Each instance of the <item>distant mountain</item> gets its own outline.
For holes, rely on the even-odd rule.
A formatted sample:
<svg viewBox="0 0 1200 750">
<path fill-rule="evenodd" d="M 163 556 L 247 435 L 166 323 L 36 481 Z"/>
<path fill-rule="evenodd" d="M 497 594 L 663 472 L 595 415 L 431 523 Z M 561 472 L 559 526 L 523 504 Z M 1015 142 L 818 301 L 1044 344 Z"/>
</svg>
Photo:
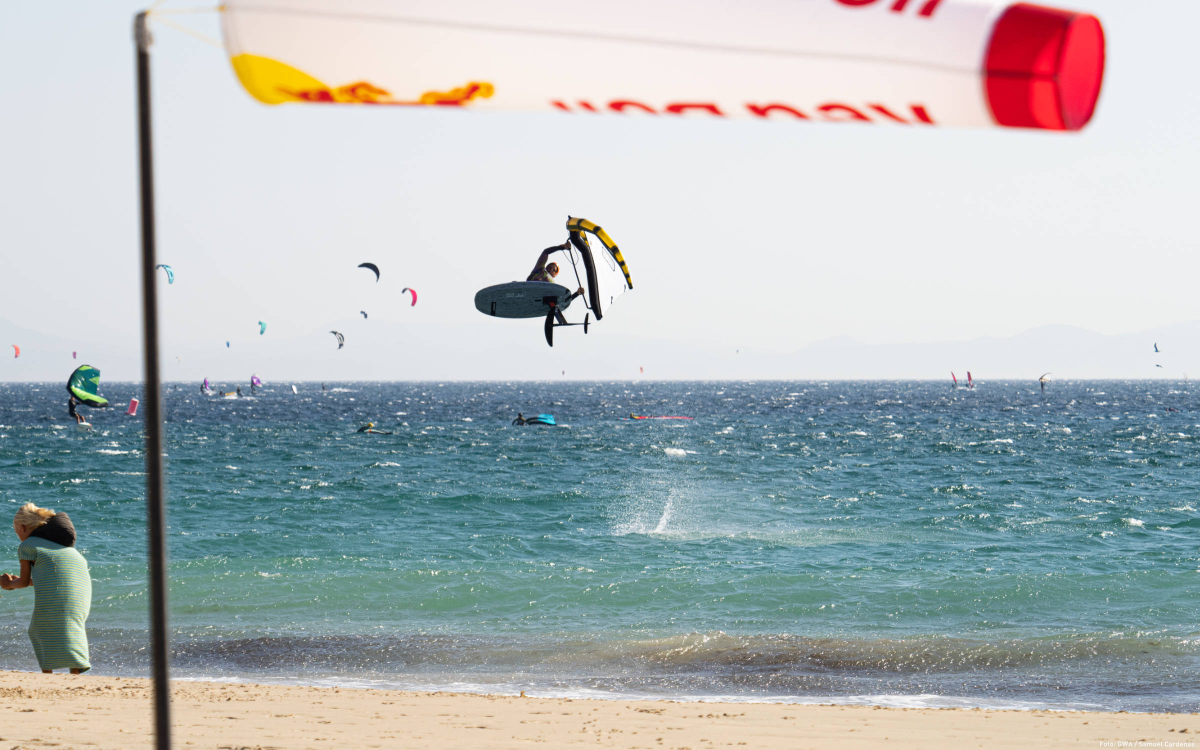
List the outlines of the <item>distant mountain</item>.
<svg viewBox="0 0 1200 750">
<path fill-rule="evenodd" d="M 1077 327 L 1050 324 L 1007 338 L 985 337 L 966 341 L 905 344 L 865 344 L 845 336 L 825 340 L 792 352 L 743 349 L 710 339 L 671 339 L 607 334 L 602 324 L 585 336 L 579 328 L 560 330 L 553 350 L 543 341 L 540 322 L 490 320 L 486 345 L 480 346 L 479 325 L 365 323 L 360 319 L 348 319 L 305 335 L 286 339 L 271 336 L 244 338 L 227 349 L 221 340 L 204 346 L 163 341 L 163 373 L 166 380 L 200 382 L 205 376 L 224 384 L 247 383 L 254 372 L 268 382 L 363 380 L 539 380 L 568 379 L 949 379 L 952 369 L 964 382 L 969 369 L 977 381 L 1005 379 L 1031 380 L 1048 371 L 1053 379 L 1182 378 L 1188 371 L 1200 376 L 1200 321 L 1171 325 L 1131 334 L 1105 335 Z M 140 352 L 134 343 L 94 336 L 64 337 L 44 334 L 0 321 L 0 364 L 0 381 L 64 380 L 74 366 L 87 362 L 103 370 L 105 381 L 141 380 Z M 343 331 L 347 342 L 341 351 L 328 329 Z M 22 346 L 22 358 L 12 360 L 9 342 Z"/>
<path fill-rule="evenodd" d="M 141 355 L 138 349 L 107 335 L 101 330 L 90 330 L 86 333 L 59 335 L 50 335 L 12 324 L 0 318 L 0 381 L 66 381 L 73 369 L 82 364 L 90 364 L 101 369 L 105 380 L 113 377 L 130 380 L 140 379 Z M 13 345 L 20 346 L 20 357 L 14 357 Z M 110 373 L 106 368 L 111 366 L 116 368 Z"/>
<path fill-rule="evenodd" d="M 846 378 L 950 379 L 952 369 L 964 381 L 969 370 L 976 379 L 1034 379 L 1048 371 L 1054 379 L 1181 378 L 1189 371 L 1200 374 L 1200 321 L 1162 327 L 1132 334 L 1104 335 L 1082 328 L 1060 325 L 1042 326 L 1008 338 L 984 337 L 967 341 L 912 344 L 868 345 L 847 341 L 824 342 L 805 348 L 788 359 L 789 371 L 799 378 Z M 1156 341 L 1162 353 L 1153 352 Z"/>
</svg>

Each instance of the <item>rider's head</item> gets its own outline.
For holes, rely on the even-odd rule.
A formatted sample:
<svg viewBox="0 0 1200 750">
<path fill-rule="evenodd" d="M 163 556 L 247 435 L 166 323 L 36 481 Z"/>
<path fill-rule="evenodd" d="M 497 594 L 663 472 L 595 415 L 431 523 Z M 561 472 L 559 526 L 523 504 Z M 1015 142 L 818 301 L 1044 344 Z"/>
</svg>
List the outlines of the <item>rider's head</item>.
<svg viewBox="0 0 1200 750">
<path fill-rule="evenodd" d="M 550 275 L 552 277 L 556 277 L 559 272 L 559 266 L 555 263 L 551 262 L 546 266 L 546 270 Z"/>
</svg>

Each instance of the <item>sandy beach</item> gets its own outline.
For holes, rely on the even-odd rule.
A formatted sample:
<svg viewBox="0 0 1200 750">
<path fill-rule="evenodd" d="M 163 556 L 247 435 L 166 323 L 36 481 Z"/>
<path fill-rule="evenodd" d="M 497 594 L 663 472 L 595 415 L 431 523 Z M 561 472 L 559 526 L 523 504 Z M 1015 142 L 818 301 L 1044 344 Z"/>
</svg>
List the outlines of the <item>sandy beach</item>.
<svg viewBox="0 0 1200 750">
<path fill-rule="evenodd" d="M 580 746 L 688 750 L 725 747 L 766 748 L 890 747 L 895 748 L 1196 747 L 1200 715 L 938 709 L 546 699 L 442 693 L 179 681 L 174 688 L 175 746 L 224 749 L 429 748 L 511 748 Z M 56 675 L 0 671 L 0 746 L 6 750 L 56 748 L 150 748 L 150 682 L 144 679 Z"/>
</svg>

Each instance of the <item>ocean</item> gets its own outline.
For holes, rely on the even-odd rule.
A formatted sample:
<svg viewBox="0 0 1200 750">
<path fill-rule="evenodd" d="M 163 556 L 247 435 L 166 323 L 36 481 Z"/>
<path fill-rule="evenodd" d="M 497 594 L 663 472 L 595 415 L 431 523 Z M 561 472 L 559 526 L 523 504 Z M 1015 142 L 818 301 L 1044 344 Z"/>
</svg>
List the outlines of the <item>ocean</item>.
<svg viewBox="0 0 1200 750">
<path fill-rule="evenodd" d="M 182 678 L 591 697 L 1149 711 L 1200 711 L 1200 405 L 1188 384 L 1157 381 L 1053 382 L 1043 395 L 1033 382 L 984 382 L 974 390 L 927 382 L 774 382 L 344 383 L 269 383 L 251 399 L 206 398 L 195 383 L 165 386 L 173 674 Z M 71 514 L 95 584 L 89 631 L 95 673 L 148 675 L 143 453 L 140 419 L 123 414 L 136 383 L 104 383 L 114 409 L 85 411 L 95 430 L 80 433 L 67 418 L 63 384 L 0 384 L 0 508 L 32 502 Z M 37 669 L 26 633 L 34 593 L 0 594 L 0 669 Z M 517 412 L 554 414 L 558 427 L 509 425 Z M 16 573 L 16 536 L 5 530 L 0 547 L 11 551 L 0 569 Z M 627 420 L 629 414 L 691 416 L 691 420 Z M 367 420 L 393 435 L 356 434 Z"/>
</svg>

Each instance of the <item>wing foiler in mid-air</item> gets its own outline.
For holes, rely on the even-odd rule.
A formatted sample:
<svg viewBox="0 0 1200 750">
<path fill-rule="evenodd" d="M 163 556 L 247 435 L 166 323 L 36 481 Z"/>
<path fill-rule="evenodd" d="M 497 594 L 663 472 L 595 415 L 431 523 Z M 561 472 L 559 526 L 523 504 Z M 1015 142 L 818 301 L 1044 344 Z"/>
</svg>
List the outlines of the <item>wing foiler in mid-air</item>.
<svg viewBox="0 0 1200 750">
<path fill-rule="evenodd" d="M 582 0 L 512 0 L 502 3 L 408 0 L 225 0 L 222 5 L 225 47 L 240 83 L 261 103 L 356 104 L 548 111 L 579 116 L 646 116 L 869 123 L 902 126 L 994 126 L 1076 131 L 1090 122 L 1100 93 L 1105 67 L 1105 38 L 1101 24 L 1093 15 L 1006 0 L 692 0 L 684 5 L 666 0 L 607 0 L 601 12 Z"/>
<path fill-rule="evenodd" d="M 564 286 L 549 281 L 518 281 L 491 286 L 481 290 L 475 295 L 475 306 L 482 313 L 501 318 L 525 318 L 544 317 L 544 332 L 547 343 L 553 347 L 553 330 L 558 327 L 583 325 L 584 333 L 588 333 L 591 315 L 599 322 L 608 308 L 622 293 L 632 288 L 631 278 L 622 253 L 603 228 L 585 219 L 569 217 L 567 224 L 571 249 L 567 249 L 574 276 L 566 275 L 585 290 L 584 303 L 588 310 L 582 323 L 568 323 L 564 313 L 577 296 Z M 587 237 L 590 233 L 604 246 L 602 251 L 594 252 Z"/>
</svg>

